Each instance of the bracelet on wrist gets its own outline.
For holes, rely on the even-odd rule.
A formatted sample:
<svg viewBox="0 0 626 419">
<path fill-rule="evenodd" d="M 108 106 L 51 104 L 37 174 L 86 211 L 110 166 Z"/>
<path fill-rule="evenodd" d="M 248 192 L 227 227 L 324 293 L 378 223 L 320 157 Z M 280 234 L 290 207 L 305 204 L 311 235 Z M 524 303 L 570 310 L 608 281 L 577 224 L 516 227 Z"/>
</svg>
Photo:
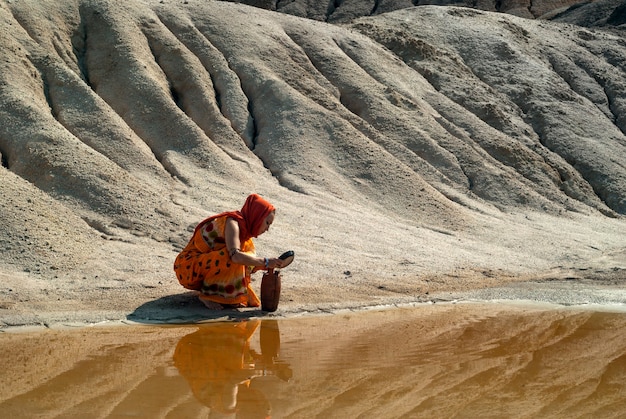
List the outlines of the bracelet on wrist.
<svg viewBox="0 0 626 419">
<path fill-rule="evenodd" d="M 265 268 L 268 269 L 269 267 L 269 260 L 266 256 L 264 259 Z"/>
</svg>

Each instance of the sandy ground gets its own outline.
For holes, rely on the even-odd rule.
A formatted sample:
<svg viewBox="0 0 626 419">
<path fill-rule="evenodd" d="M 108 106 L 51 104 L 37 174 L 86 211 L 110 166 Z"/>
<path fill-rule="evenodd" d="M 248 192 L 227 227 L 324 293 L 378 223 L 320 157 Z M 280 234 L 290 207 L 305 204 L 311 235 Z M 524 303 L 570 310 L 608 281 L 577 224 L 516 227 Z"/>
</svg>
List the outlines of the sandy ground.
<svg viewBox="0 0 626 419">
<path fill-rule="evenodd" d="M 536 214 L 532 230 L 523 225 L 520 232 L 511 233 L 511 243 L 505 246 L 492 241 L 502 240 L 502 235 L 492 235 L 493 228 L 476 231 L 469 236 L 416 228 L 416 232 L 434 244 L 427 248 L 407 248 L 404 259 L 397 261 L 397 250 L 407 245 L 402 241 L 407 229 L 361 218 L 364 228 L 384 230 L 385 243 L 352 242 L 343 247 L 341 225 L 325 230 L 318 240 L 312 232 L 309 245 L 297 245 L 299 236 L 307 227 L 288 225 L 278 217 L 271 231 L 257 239 L 257 249 L 264 254 L 277 254 L 287 247 L 297 252 L 293 264 L 282 271 L 283 287 L 279 310 L 270 316 L 287 317 L 304 313 L 330 312 L 348 308 L 355 309 L 374 306 L 398 306 L 427 302 L 462 300 L 534 300 L 566 305 L 603 304 L 626 305 L 624 290 L 626 266 L 623 239 L 626 233 L 621 222 L 599 217 L 594 225 L 588 222 L 594 218 L 582 217 L 574 237 L 567 237 L 568 246 L 562 246 L 561 231 L 572 231 L 575 220 L 558 219 Z M 3 302 L 1 317 L 4 329 L 23 326 L 53 327 L 66 325 L 124 321 L 167 323 L 194 322 L 208 319 L 245 318 L 265 315 L 258 309 L 252 308 L 212 312 L 200 304 L 194 292 L 183 290 L 170 270 L 176 251 L 167 250 L 155 255 L 153 247 L 132 245 L 115 241 L 106 241 L 106 252 L 117 251 L 117 270 L 112 278 L 93 268 L 74 275 L 58 272 L 52 281 L 32 273 L 1 274 Z M 254 274 L 253 288 L 260 293 L 260 274 Z M 135 274 L 136 259 L 148 262 Z M 311 226 L 329 220 L 308 219 Z M 516 225 L 510 221 L 507 225 L 511 229 Z"/>
</svg>

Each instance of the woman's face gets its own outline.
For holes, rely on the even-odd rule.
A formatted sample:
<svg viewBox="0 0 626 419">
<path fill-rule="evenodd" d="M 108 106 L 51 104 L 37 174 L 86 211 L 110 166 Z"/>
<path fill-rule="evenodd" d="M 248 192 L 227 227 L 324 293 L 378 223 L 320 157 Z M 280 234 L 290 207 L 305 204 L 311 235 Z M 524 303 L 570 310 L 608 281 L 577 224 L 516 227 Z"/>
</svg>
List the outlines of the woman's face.
<svg viewBox="0 0 626 419">
<path fill-rule="evenodd" d="M 260 235 L 269 230 L 270 227 L 274 220 L 275 214 L 273 210 L 263 221 L 259 229 L 258 235 Z"/>
</svg>

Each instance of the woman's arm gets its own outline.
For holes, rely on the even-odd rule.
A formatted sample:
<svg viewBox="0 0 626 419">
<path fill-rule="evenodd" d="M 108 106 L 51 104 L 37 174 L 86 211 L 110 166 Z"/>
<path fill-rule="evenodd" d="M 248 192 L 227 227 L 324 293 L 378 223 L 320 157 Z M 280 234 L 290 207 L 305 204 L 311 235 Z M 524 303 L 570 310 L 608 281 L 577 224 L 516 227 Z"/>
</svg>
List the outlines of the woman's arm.
<svg viewBox="0 0 626 419">
<path fill-rule="evenodd" d="M 234 219 L 228 218 L 226 222 L 225 231 L 225 236 L 226 246 L 230 257 L 233 263 L 242 265 L 273 269 L 282 267 L 283 261 L 277 258 L 264 258 L 250 255 L 241 251 L 241 244 L 239 238 L 239 225 Z"/>
</svg>

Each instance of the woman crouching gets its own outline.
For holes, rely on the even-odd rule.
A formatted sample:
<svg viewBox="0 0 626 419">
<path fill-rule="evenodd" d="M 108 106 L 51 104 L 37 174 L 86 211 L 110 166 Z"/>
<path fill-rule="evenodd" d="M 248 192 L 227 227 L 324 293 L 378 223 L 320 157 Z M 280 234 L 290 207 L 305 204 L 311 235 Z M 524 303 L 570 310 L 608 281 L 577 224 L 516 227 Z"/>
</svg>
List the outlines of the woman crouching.
<svg viewBox="0 0 626 419">
<path fill-rule="evenodd" d="M 250 274 L 259 269 L 270 269 L 281 268 L 283 263 L 282 259 L 257 257 L 252 239 L 268 231 L 275 218 L 275 207 L 257 194 L 251 194 L 247 198 L 241 210 L 226 212 L 211 216 L 197 225 L 189 242 L 176 258 L 174 268 L 179 282 L 184 288 L 200 291 L 199 299 L 210 309 L 222 309 L 224 305 L 232 306 L 255 307 L 260 306 L 260 300 L 250 286 Z"/>
</svg>

